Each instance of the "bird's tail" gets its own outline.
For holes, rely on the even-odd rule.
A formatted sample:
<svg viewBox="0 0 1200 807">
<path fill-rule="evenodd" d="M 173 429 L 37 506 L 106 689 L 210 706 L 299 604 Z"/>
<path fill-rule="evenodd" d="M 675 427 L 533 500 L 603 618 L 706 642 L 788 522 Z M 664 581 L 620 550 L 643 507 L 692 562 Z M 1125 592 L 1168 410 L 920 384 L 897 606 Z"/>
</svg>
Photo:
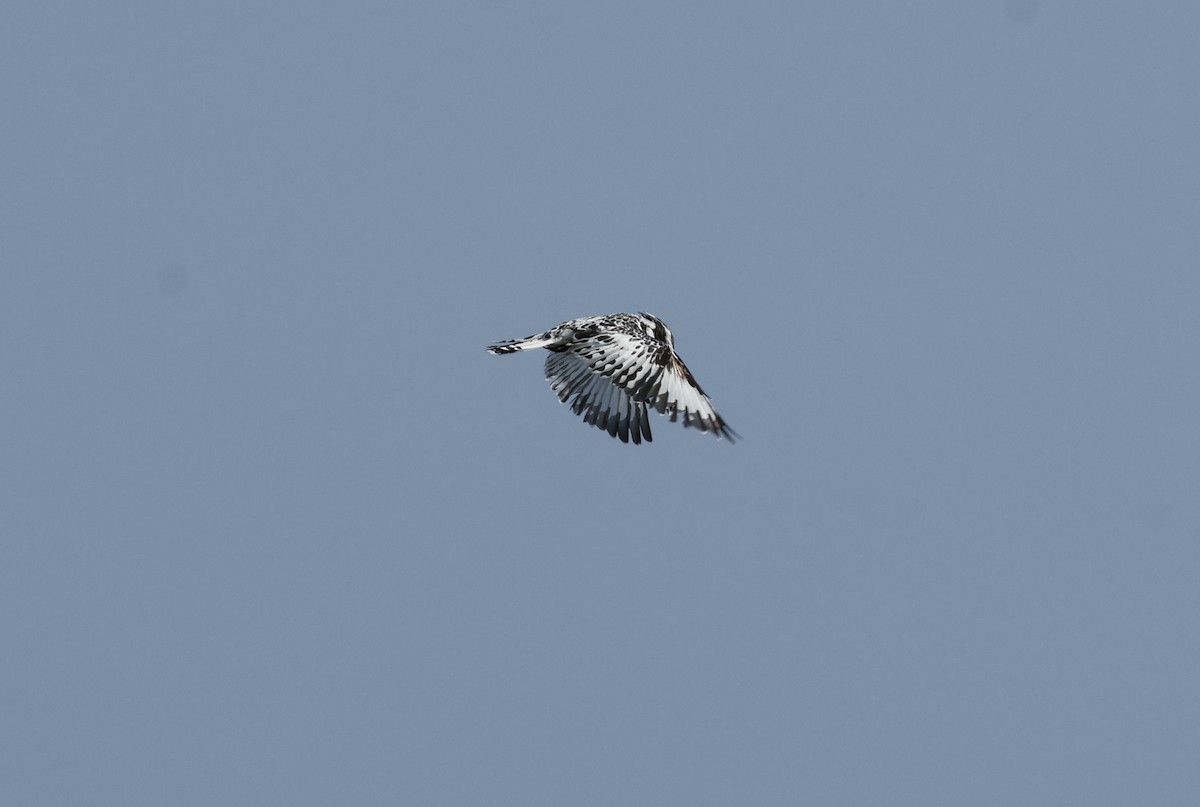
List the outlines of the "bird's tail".
<svg viewBox="0 0 1200 807">
<path fill-rule="evenodd" d="M 507 340 L 489 346 L 487 351 L 499 355 L 540 348 L 559 342 L 548 333 L 544 333 L 517 340 Z"/>
</svg>

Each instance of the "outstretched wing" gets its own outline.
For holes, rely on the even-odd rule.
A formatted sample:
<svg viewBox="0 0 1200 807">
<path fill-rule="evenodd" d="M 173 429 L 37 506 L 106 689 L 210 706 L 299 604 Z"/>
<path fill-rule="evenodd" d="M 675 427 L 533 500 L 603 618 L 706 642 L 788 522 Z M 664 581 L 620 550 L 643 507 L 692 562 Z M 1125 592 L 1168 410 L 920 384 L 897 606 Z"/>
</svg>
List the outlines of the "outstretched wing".
<svg viewBox="0 0 1200 807">
<path fill-rule="evenodd" d="M 633 401 L 627 392 L 614 384 L 611 379 L 592 370 L 587 360 L 575 352 L 566 350 L 550 353 L 545 364 L 545 373 L 558 397 L 564 403 L 570 399 L 573 413 L 582 416 L 587 423 L 603 430 L 627 443 L 632 439 L 635 444 L 653 441 L 645 403 Z"/>
<path fill-rule="evenodd" d="M 681 359 L 665 343 L 619 332 L 604 332 L 570 345 L 564 351 L 551 356 L 574 355 L 584 363 L 592 375 L 602 378 L 637 404 L 649 406 L 674 421 L 681 418 L 685 427 L 694 427 L 732 441 L 738 436 L 723 420 Z M 547 372 L 549 376 L 551 361 L 547 360 Z"/>
</svg>

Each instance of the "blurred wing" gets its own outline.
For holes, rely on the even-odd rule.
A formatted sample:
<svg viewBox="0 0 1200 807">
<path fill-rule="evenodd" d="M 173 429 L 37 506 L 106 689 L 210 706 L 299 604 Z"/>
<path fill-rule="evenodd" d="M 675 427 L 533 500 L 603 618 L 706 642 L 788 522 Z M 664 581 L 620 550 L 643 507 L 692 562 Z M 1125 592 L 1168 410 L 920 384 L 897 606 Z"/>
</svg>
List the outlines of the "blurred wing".
<svg viewBox="0 0 1200 807">
<path fill-rule="evenodd" d="M 587 423 L 603 430 L 627 443 L 632 439 L 635 444 L 653 441 L 645 403 L 633 401 L 627 392 L 615 385 L 609 377 L 593 371 L 585 358 L 571 351 L 551 352 L 546 361 L 545 374 L 560 400 L 565 403 L 570 399 L 572 412 L 582 416 Z"/>
<path fill-rule="evenodd" d="M 651 406 L 661 414 L 667 414 L 673 422 L 681 417 L 685 427 L 694 427 L 734 441 L 738 436 L 721 418 L 682 360 L 665 344 L 620 333 L 602 333 L 593 338 L 571 346 L 563 355 L 575 354 L 585 362 L 592 373 L 610 380 L 611 384 L 624 391 L 634 402 Z"/>
</svg>

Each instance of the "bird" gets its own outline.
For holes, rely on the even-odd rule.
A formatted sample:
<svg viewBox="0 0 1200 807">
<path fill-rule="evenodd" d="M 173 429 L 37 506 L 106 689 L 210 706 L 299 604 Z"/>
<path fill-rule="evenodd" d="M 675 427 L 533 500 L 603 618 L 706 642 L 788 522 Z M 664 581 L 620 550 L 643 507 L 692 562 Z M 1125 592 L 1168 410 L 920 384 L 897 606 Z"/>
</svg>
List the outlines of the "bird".
<svg viewBox="0 0 1200 807">
<path fill-rule="evenodd" d="M 544 373 L 561 403 L 570 402 L 572 411 L 587 423 L 626 443 L 652 442 L 648 411 L 651 407 L 674 422 L 681 418 L 684 426 L 696 428 L 732 442 L 741 437 L 726 424 L 675 350 L 673 333 L 659 317 L 643 312 L 636 314 L 620 313 L 565 321 L 547 331 L 520 339 L 501 341 L 488 347 L 489 353 L 503 355 L 540 348 L 549 350 Z"/>
</svg>

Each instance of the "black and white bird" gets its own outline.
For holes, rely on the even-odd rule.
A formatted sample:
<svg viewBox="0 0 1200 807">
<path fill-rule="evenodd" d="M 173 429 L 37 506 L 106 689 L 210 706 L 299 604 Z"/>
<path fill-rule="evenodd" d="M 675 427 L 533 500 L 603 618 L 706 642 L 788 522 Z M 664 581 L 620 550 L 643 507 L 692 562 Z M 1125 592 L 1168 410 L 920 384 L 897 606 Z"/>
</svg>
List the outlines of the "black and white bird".
<svg viewBox="0 0 1200 807">
<path fill-rule="evenodd" d="M 658 317 L 647 313 L 588 317 L 567 321 L 543 333 L 495 344 L 487 349 L 495 355 L 540 348 L 549 350 L 544 373 L 562 403 L 570 400 L 572 411 L 594 426 L 625 442 L 652 441 L 648 406 L 676 421 L 681 418 L 685 427 L 694 427 L 732 441 L 739 436 L 725 423 L 676 352 L 672 333 Z"/>
</svg>

